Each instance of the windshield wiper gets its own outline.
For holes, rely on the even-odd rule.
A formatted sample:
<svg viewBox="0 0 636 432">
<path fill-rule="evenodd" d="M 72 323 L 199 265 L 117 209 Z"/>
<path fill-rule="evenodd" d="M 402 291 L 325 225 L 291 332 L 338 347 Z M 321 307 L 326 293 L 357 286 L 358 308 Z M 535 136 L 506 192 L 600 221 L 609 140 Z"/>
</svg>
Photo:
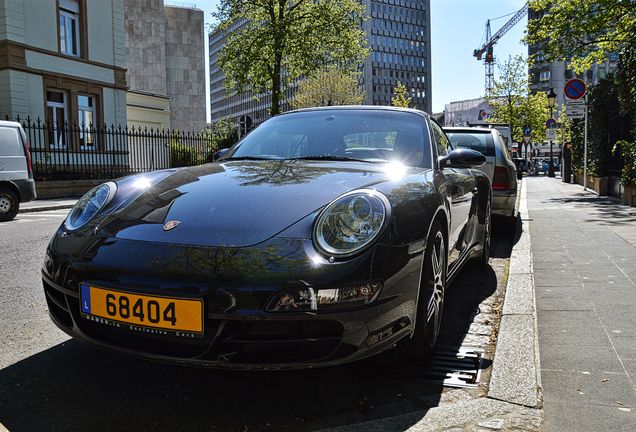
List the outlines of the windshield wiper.
<svg viewBox="0 0 636 432">
<path fill-rule="evenodd" d="M 290 160 L 315 160 L 338 161 L 350 161 L 370 163 L 382 163 L 378 160 L 369 160 L 352 158 L 344 156 L 330 155 L 310 155 L 308 156 L 304 156 L 300 157 L 290 158 Z"/>
</svg>

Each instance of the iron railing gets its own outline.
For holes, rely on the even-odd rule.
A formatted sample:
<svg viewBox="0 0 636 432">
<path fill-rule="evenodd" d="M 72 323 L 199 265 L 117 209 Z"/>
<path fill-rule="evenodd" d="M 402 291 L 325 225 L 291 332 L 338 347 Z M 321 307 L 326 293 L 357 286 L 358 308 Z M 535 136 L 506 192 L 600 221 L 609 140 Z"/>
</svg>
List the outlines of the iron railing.
<svg viewBox="0 0 636 432">
<path fill-rule="evenodd" d="M 56 123 L 29 118 L 23 119 L 19 118 L 13 119 L 22 124 L 29 143 L 35 180 L 109 179 L 131 174 L 169 168 L 196 165 L 212 161 L 216 148 L 210 135 L 204 131 L 198 132 L 146 128 L 131 126 L 99 125 L 82 125 L 65 123 Z"/>
</svg>

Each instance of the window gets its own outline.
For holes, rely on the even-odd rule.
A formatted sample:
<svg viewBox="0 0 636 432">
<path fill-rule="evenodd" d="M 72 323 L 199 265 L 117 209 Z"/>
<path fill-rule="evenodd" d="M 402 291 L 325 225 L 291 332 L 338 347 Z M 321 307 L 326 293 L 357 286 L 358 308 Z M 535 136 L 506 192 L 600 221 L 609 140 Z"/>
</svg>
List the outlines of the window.
<svg viewBox="0 0 636 432">
<path fill-rule="evenodd" d="M 448 139 L 438 124 L 434 122 L 431 122 L 434 137 L 437 149 L 437 153 L 438 157 L 446 156 L 449 150 L 452 150 L 452 147 Z"/>
<path fill-rule="evenodd" d="M 52 147 L 66 147 L 66 143 L 65 124 L 68 120 L 67 114 L 68 110 L 67 100 L 65 92 L 56 90 L 47 90 L 47 120 L 50 124 L 49 131 L 49 145 Z"/>
<path fill-rule="evenodd" d="M 80 129 L 79 137 L 80 143 L 82 149 L 95 149 L 95 138 L 94 129 L 96 126 L 96 110 L 95 97 L 84 95 L 78 95 L 78 125 Z"/>
<path fill-rule="evenodd" d="M 60 0 L 59 7 L 59 29 L 60 51 L 65 54 L 79 57 L 81 52 L 80 41 L 80 6 L 78 1 L 74 0 Z"/>
<path fill-rule="evenodd" d="M 551 77 L 551 72 L 549 71 L 542 71 L 541 73 L 540 71 L 539 80 L 542 81 L 549 81 Z"/>
</svg>

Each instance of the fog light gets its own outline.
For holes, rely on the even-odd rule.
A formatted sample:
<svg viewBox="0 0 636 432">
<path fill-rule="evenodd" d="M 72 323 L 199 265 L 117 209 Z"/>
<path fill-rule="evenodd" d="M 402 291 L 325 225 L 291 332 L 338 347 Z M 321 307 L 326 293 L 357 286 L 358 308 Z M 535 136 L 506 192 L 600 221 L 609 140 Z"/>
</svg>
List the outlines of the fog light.
<svg viewBox="0 0 636 432">
<path fill-rule="evenodd" d="M 320 289 L 309 287 L 300 288 L 293 291 L 287 291 L 279 293 L 272 297 L 268 303 L 266 309 L 271 312 L 288 312 L 319 311 L 339 309 L 347 309 L 362 306 L 373 302 L 377 297 L 382 287 L 382 282 L 371 282 L 367 283 L 339 288 L 326 288 Z"/>
</svg>

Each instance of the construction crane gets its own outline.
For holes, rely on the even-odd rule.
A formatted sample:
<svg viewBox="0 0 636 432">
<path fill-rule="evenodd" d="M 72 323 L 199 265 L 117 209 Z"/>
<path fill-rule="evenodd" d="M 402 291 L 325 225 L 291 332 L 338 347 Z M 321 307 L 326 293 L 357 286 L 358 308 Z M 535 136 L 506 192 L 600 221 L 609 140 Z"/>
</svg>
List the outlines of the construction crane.
<svg viewBox="0 0 636 432">
<path fill-rule="evenodd" d="M 491 36 L 490 18 L 486 24 L 486 32 L 485 39 L 486 41 L 482 47 L 474 50 L 473 54 L 480 62 L 483 58 L 485 69 L 485 92 L 486 96 L 491 96 L 493 87 L 495 59 L 493 52 L 493 47 L 498 41 L 502 37 L 524 17 L 528 10 L 528 3 L 526 2 L 523 7 L 514 14 L 511 19 L 493 35 Z"/>
</svg>

